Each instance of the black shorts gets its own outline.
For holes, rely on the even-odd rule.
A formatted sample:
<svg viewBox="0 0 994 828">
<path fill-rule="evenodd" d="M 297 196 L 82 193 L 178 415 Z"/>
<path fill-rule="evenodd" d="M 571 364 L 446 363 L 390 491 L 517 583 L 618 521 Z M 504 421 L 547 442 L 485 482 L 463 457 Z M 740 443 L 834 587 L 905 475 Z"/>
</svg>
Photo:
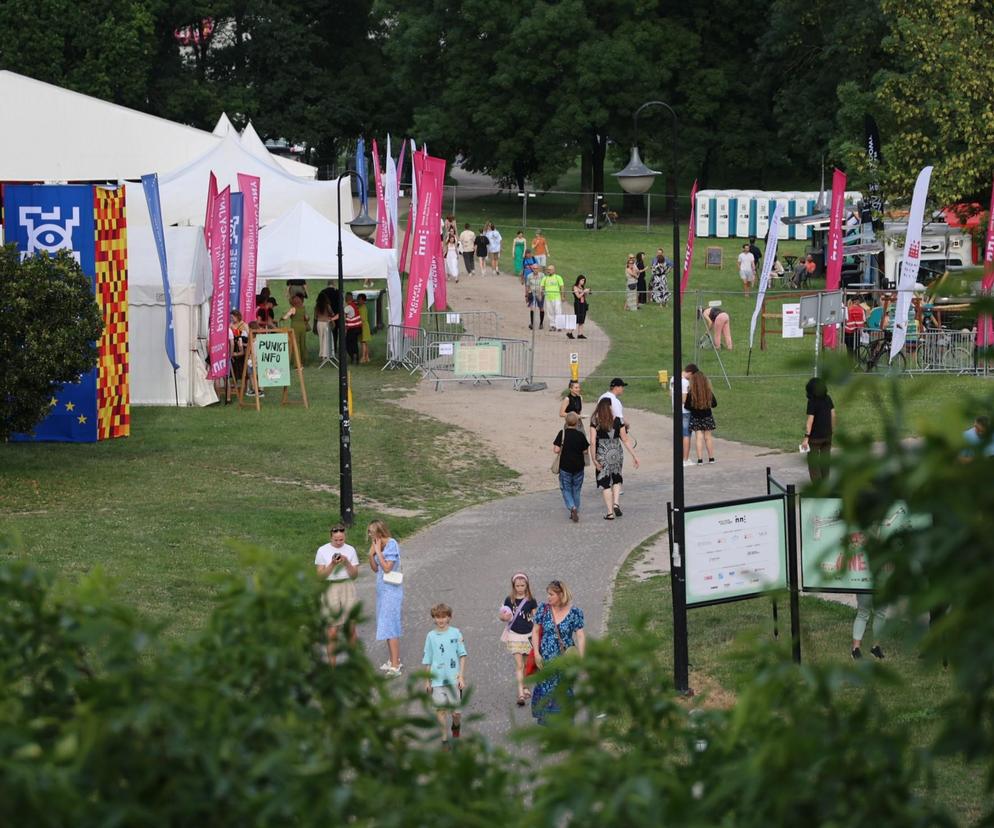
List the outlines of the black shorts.
<svg viewBox="0 0 994 828">
<path fill-rule="evenodd" d="M 603 489 L 608 489 L 615 485 L 621 485 L 623 482 L 623 478 L 621 474 L 612 474 L 601 478 L 597 478 L 596 486 Z"/>
<path fill-rule="evenodd" d="M 574 308 L 577 324 L 580 325 L 584 324 L 585 318 L 587 314 L 587 304 L 574 303 Z"/>
</svg>

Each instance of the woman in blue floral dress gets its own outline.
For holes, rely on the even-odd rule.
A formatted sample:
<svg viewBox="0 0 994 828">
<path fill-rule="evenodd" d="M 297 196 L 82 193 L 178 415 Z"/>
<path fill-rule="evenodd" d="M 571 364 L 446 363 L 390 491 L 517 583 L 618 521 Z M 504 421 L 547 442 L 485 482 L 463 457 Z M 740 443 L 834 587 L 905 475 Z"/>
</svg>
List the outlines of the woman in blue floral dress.
<svg viewBox="0 0 994 828">
<path fill-rule="evenodd" d="M 383 576 L 388 573 L 394 573 L 393 581 L 402 570 L 400 548 L 383 521 L 375 520 L 369 524 L 367 532 L 370 541 L 369 566 L 376 575 L 376 641 L 387 641 L 389 659 L 379 668 L 391 677 L 400 676 L 402 669 L 400 658 L 399 640 L 402 636 L 402 612 L 404 591 L 402 583 L 392 583 Z"/>
<path fill-rule="evenodd" d="M 573 598 L 569 589 L 564 583 L 554 580 L 547 586 L 547 603 L 542 604 L 536 611 L 532 635 L 532 643 L 536 653 L 535 661 L 545 678 L 533 688 L 531 703 L 533 716 L 540 725 L 545 724 L 546 717 L 561 711 L 554 693 L 562 678 L 561 673 L 552 666 L 551 662 L 565 654 L 574 645 L 581 658 L 585 651 L 584 615 L 581 609 L 573 604 Z"/>
</svg>

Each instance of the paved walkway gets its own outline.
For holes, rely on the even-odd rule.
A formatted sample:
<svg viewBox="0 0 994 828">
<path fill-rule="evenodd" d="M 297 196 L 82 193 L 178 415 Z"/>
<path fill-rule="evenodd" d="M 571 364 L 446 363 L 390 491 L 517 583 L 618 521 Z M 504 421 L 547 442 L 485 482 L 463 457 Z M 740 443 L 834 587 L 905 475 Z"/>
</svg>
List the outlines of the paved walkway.
<svg viewBox="0 0 994 828">
<path fill-rule="evenodd" d="M 470 713 L 485 716 L 475 729 L 500 742 L 513 726 L 530 723 L 530 708 L 516 708 L 512 657 L 502 649 L 497 611 L 507 593 L 512 573 L 523 569 L 529 576 L 538 599 L 544 597 L 544 585 L 554 578 L 568 582 L 586 616 L 588 635 L 601 635 L 616 569 L 634 547 L 666 526 L 666 501 L 672 496 L 671 477 L 668 473 L 641 474 L 627 472 L 622 517 L 612 522 L 602 520 L 603 504 L 589 474 L 584 489 L 580 524 L 569 523 L 558 489 L 521 495 L 465 509 L 407 539 L 402 546 L 405 564 L 404 636 L 401 648 L 406 673 L 419 667 L 425 633 L 432 627 L 428 609 L 441 600 L 454 607 L 454 623 L 464 634 L 469 652 L 468 675 L 473 691 Z M 743 447 L 739 457 L 707 466 L 686 469 L 686 503 L 691 504 L 765 494 L 765 466 L 770 465 L 781 482 L 802 482 L 807 474 L 799 457 Z M 374 643 L 374 626 L 368 623 L 361 633 L 376 664 L 385 659 L 386 645 Z M 359 595 L 372 608 L 375 587 L 367 568 L 360 580 Z M 666 440 L 666 435 L 653 435 L 653 439 Z"/>
</svg>

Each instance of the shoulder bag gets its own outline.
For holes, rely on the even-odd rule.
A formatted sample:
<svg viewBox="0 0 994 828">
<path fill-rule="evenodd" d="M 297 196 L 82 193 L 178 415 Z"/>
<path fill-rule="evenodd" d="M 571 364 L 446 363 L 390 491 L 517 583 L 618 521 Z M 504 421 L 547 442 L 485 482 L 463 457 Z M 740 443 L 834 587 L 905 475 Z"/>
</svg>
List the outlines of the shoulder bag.
<svg viewBox="0 0 994 828">
<path fill-rule="evenodd" d="M 384 570 L 383 577 L 384 583 L 395 585 L 403 585 L 403 574 L 396 566 L 388 572 Z M 400 564 L 399 556 L 395 564 Z"/>
<path fill-rule="evenodd" d="M 560 466 L 561 454 L 565 447 L 565 426 L 564 424 L 561 434 L 561 441 L 560 452 L 555 454 L 554 460 L 551 465 L 551 470 L 553 474 L 558 475 L 560 470 Z"/>
<path fill-rule="evenodd" d="M 575 649 L 575 644 L 568 647 L 564 644 L 564 641 L 558 629 L 558 624 L 557 624 L 550 608 L 550 615 L 557 638 L 559 647 L 560 654 L 563 655 L 569 651 Z M 566 617 L 565 615 L 563 621 Z"/>
<path fill-rule="evenodd" d="M 500 640 L 505 643 L 509 640 L 509 635 L 511 628 L 519 616 L 524 606 L 528 599 L 526 598 L 521 600 L 512 618 L 508 623 L 500 636 Z"/>
</svg>

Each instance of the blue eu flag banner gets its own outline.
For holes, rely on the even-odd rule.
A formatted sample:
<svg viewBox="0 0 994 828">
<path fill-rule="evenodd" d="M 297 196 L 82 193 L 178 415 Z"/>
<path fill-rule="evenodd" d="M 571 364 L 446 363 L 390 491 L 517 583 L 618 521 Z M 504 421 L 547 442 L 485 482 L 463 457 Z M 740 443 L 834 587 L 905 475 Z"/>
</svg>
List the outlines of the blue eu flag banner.
<svg viewBox="0 0 994 828">
<path fill-rule="evenodd" d="M 244 197 L 242 193 L 232 192 L 230 198 L 230 255 L 229 292 L 230 310 L 240 310 L 242 249 L 243 235 Z"/>
<path fill-rule="evenodd" d="M 6 242 L 16 244 L 22 259 L 32 255 L 45 254 L 53 255 L 61 249 L 70 249 L 93 287 L 96 273 L 95 250 L 94 196 L 92 187 L 84 185 L 45 186 L 29 185 L 9 185 L 4 188 L 4 229 Z M 97 368 L 81 376 L 79 382 L 53 388 L 50 414 L 39 423 L 32 435 L 14 435 L 13 440 L 35 440 L 77 442 L 95 442 L 97 438 Z"/>
<path fill-rule="evenodd" d="M 362 205 L 364 209 L 368 208 L 368 192 L 366 171 L 365 148 L 364 140 L 361 136 L 357 141 L 355 160 L 355 168 L 362 182 L 362 188 L 361 193 L 362 201 Z"/>
<path fill-rule="evenodd" d="M 174 326 L 170 284 L 168 274 L 167 256 L 157 174 L 142 175 L 141 181 L 148 206 L 153 234 L 160 265 L 163 287 L 166 318 L 165 349 L 167 357 L 175 373 L 179 367 L 176 355 Z"/>
</svg>

